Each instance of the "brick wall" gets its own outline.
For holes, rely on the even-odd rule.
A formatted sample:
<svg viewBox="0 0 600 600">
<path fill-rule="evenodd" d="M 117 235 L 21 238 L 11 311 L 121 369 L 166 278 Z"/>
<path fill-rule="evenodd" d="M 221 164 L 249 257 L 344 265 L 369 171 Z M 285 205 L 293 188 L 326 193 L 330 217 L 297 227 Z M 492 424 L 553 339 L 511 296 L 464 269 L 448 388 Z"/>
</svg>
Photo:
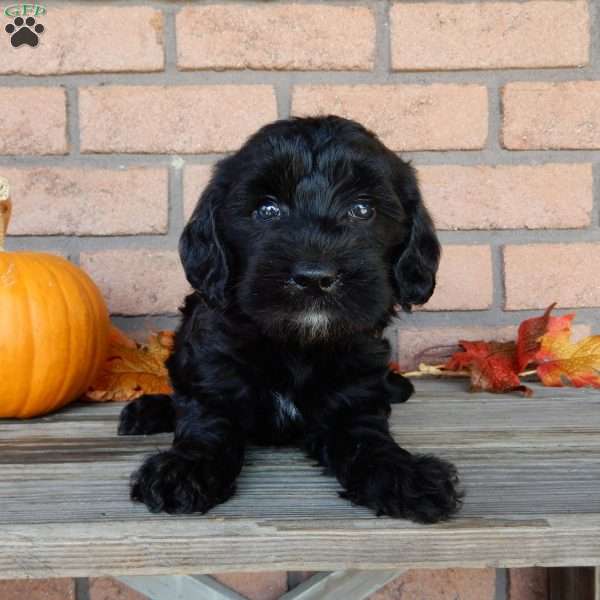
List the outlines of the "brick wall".
<svg viewBox="0 0 600 600">
<path fill-rule="evenodd" d="M 600 247 L 598 210 L 600 138 L 600 28 L 598 2 L 582 0 L 450 2 L 365 0 L 330 2 L 210 3 L 203 2 L 49 3 L 39 47 L 11 48 L 2 18 L 0 62 L 0 171 L 13 182 L 15 211 L 8 247 L 58 251 L 88 270 L 102 288 L 118 325 L 131 331 L 174 326 L 176 307 L 187 288 L 176 255 L 177 238 L 206 179 L 210 165 L 237 146 L 262 123 L 293 114 L 332 112 L 361 120 L 418 167 L 426 202 L 435 217 L 444 249 L 438 289 L 427 307 L 401 319 L 401 328 L 390 330 L 402 364 L 409 367 L 412 355 L 425 346 L 466 337 L 512 334 L 516 323 L 554 301 L 578 311 L 578 323 L 600 330 L 600 287 L 596 284 Z M 530 589 L 523 574 L 519 590 Z"/>
</svg>

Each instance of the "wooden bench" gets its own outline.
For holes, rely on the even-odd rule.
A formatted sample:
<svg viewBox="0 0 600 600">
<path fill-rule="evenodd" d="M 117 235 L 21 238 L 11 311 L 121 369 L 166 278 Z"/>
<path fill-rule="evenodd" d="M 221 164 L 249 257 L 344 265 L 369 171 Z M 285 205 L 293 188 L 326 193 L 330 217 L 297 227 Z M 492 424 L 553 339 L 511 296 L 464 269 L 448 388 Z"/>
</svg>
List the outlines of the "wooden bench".
<svg viewBox="0 0 600 600">
<path fill-rule="evenodd" d="M 75 404 L 60 413 L 31 421 L 0 421 L 0 578 L 112 575 L 157 599 L 239 597 L 200 574 L 246 570 L 308 570 L 337 572 L 316 577 L 288 594 L 288 598 L 362 598 L 407 568 L 600 565 L 600 393 L 583 390 L 536 388 L 532 399 L 513 395 L 467 394 L 465 381 L 417 381 L 417 394 L 407 404 L 395 406 L 391 422 L 394 435 L 407 449 L 441 455 L 457 464 L 468 494 L 461 515 L 451 522 L 429 526 L 374 516 L 369 510 L 354 506 L 336 496 L 340 486 L 295 449 L 250 449 L 235 497 L 204 516 L 154 515 L 128 499 L 128 477 L 146 454 L 169 445 L 170 435 L 119 438 L 115 434 L 119 404 Z"/>
</svg>

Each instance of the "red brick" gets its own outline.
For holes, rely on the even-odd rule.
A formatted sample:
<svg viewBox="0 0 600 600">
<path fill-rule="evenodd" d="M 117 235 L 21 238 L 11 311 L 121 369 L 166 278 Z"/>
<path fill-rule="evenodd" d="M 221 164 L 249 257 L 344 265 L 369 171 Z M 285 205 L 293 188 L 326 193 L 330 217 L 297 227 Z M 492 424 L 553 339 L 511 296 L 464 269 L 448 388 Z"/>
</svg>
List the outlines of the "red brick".
<svg viewBox="0 0 600 600">
<path fill-rule="evenodd" d="M 164 68 L 163 30 L 163 17 L 161 11 L 148 7 L 136 6 L 128 7 L 88 6 L 80 5 L 75 7 L 61 6 L 50 6 L 46 15 L 35 19 L 45 27 L 37 47 L 23 45 L 15 49 L 7 43 L 0 54 L 0 73 L 13 74 L 52 74 L 133 71 L 156 71 Z"/>
<path fill-rule="evenodd" d="M 432 213 L 437 229 L 451 229 L 577 228 L 590 225 L 593 206 L 592 175 L 592 165 L 587 164 L 570 164 L 475 166 L 423 166 L 418 169 L 422 192 L 426 203 Z"/>
<path fill-rule="evenodd" d="M 292 111 L 295 115 L 320 114 L 331 113 L 357 120 L 377 133 L 385 144 L 396 150 L 422 150 L 475 149 L 483 147 L 487 139 L 488 117 L 487 89 L 479 85 L 432 84 L 421 85 L 296 86 L 293 92 Z"/>
<path fill-rule="evenodd" d="M 270 572 L 250 573 L 230 573 L 215 575 L 215 579 L 226 585 L 250 600 L 276 600 L 282 596 L 287 590 L 287 573 L 284 571 L 274 571 Z"/>
<path fill-rule="evenodd" d="M 68 149 L 67 135 L 66 96 L 64 89 L 57 87 L 2 87 L 0 91 L 0 154 L 18 155 L 23 154 L 65 154 Z"/>
<path fill-rule="evenodd" d="M 482 245 L 444 245 L 441 262 L 437 277 L 437 283 L 435 291 L 428 303 L 423 306 L 424 310 L 465 310 L 486 309 L 491 306 L 493 295 L 492 260 L 490 247 Z"/>
<path fill-rule="evenodd" d="M 509 570 L 509 587 L 508 600 L 547 600 L 548 596 L 547 569 L 537 567 L 535 568 L 514 568 Z"/>
<path fill-rule="evenodd" d="M 89 580 L 89 600 L 147 600 L 146 596 L 142 595 L 131 588 L 111 578 L 95 578 Z"/>
<path fill-rule="evenodd" d="M 445 356 L 461 339 L 470 341 L 483 340 L 507 341 L 516 339 L 519 319 L 513 325 L 446 327 L 437 328 L 433 327 L 425 327 L 417 328 L 398 325 L 397 329 L 398 351 L 397 360 L 402 370 L 412 370 L 417 368 L 419 362 L 425 362 L 429 364 L 437 364 L 444 361 Z M 573 329 L 573 340 L 577 340 L 590 335 L 591 329 L 589 325 L 582 325 L 574 324 Z M 426 355 L 420 355 L 424 350 L 428 350 Z"/>
<path fill-rule="evenodd" d="M 503 143 L 506 148 L 519 150 L 528 149 L 600 149 L 600 81 L 555 82 L 520 82 L 507 84 L 503 91 Z"/>
<path fill-rule="evenodd" d="M 495 594 L 495 568 L 482 569 L 411 570 L 388 584 L 383 588 L 370 596 L 368 600 L 494 600 Z"/>
<path fill-rule="evenodd" d="M 2 174 L 9 179 L 15 206 L 11 223 L 10 232 L 17 235 L 51 235 L 55 234 L 78 235 L 111 235 L 145 233 L 166 233 L 168 225 L 168 209 L 167 170 L 162 168 L 132 168 L 121 170 L 39 167 L 23 169 L 3 169 Z"/>
<path fill-rule="evenodd" d="M 572 243 L 570 244 L 540 244 L 507 246 L 504 250 L 504 261 L 506 296 L 506 308 L 510 310 L 534 308 L 544 308 L 554 302 L 563 307 L 600 307 L 600 288 L 597 284 L 598 268 L 600 261 L 600 244 L 590 243 Z"/>
<path fill-rule="evenodd" d="M 75 600 L 75 588 L 73 579 L 60 579 L 14 580 L 0 580 L 0 600 Z"/>
<path fill-rule="evenodd" d="M 80 264 L 98 285 L 106 300 L 111 313 L 133 315 L 174 313 L 181 304 L 184 297 L 189 291 L 177 253 L 173 251 L 149 250 L 109 250 L 97 252 L 82 252 L 80 258 Z"/>
<path fill-rule="evenodd" d="M 526 2 L 453 3 L 449 2 L 413 3 L 396 2 L 390 10 L 392 67 L 397 70 L 423 70 L 562 67 L 588 64 L 589 32 L 589 18 L 586 2 L 558 1 L 530 1 Z"/>
<path fill-rule="evenodd" d="M 184 7 L 177 15 L 178 66 L 182 69 L 228 69 L 367 70 L 373 67 L 375 36 L 374 16 L 369 8 L 360 6 L 339 6 L 291 4 L 219 4 Z"/>
<path fill-rule="evenodd" d="M 79 102 L 81 137 L 81 148 L 83 152 L 201 153 L 224 152 L 237 149 L 246 138 L 260 126 L 276 118 L 277 112 L 274 92 L 272 86 L 258 85 L 223 85 L 201 86 L 122 86 L 90 87 L 81 89 Z"/>
<path fill-rule="evenodd" d="M 185 167 L 183 183 L 184 209 L 184 217 L 187 222 L 195 207 L 202 192 L 208 183 L 211 173 L 212 165 L 191 165 Z"/>
</svg>

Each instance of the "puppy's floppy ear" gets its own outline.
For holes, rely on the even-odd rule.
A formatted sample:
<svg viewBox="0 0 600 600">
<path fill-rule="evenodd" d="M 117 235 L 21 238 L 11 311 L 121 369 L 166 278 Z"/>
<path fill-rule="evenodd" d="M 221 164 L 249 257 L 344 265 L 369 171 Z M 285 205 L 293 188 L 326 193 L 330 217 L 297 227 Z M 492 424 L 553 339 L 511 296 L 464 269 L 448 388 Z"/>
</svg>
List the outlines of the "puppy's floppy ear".
<svg viewBox="0 0 600 600">
<path fill-rule="evenodd" d="M 220 232 L 221 226 L 219 216 L 219 207 L 225 195 L 225 191 L 214 176 L 201 196 L 199 201 L 189 221 L 184 229 L 179 242 L 179 253 L 187 279 L 194 289 L 198 291 L 214 306 L 223 307 L 225 303 L 225 295 L 229 272 L 228 259 Z"/>
<path fill-rule="evenodd" d="M 403 309 L 409 311 L 413 305 L 422 305 L 432 296 L 435 287 L 436 277 L 440 256 L 440 247 L 431 218 L 424 205 L 420 193 L 414 168 L 394 155 L 394 188 L 402 203 L 408 219 L 410 229 L 408 239 L 401 247 L 400 254 L 396 256 L 393 270 L 396 287 L 396 299 Z"/>
</svg>

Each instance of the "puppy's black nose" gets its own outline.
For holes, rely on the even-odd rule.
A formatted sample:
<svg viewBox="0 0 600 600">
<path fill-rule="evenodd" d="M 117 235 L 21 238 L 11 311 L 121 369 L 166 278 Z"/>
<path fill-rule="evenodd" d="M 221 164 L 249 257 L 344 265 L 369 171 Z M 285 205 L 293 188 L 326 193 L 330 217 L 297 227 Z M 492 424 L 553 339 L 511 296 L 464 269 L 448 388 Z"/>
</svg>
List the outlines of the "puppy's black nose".
<svg viewBox="0 0 600 600">
<path fill-rule="evenodd" d="M 331 291 L 335 284 L 337 279 L 337 271 L 332 267 L 327 265 L 301 264 L 295 267 L 292 273 L 292 280 L 299 287 L 308 289 L 319 290 L 326 292 Z"/>
</svg>

